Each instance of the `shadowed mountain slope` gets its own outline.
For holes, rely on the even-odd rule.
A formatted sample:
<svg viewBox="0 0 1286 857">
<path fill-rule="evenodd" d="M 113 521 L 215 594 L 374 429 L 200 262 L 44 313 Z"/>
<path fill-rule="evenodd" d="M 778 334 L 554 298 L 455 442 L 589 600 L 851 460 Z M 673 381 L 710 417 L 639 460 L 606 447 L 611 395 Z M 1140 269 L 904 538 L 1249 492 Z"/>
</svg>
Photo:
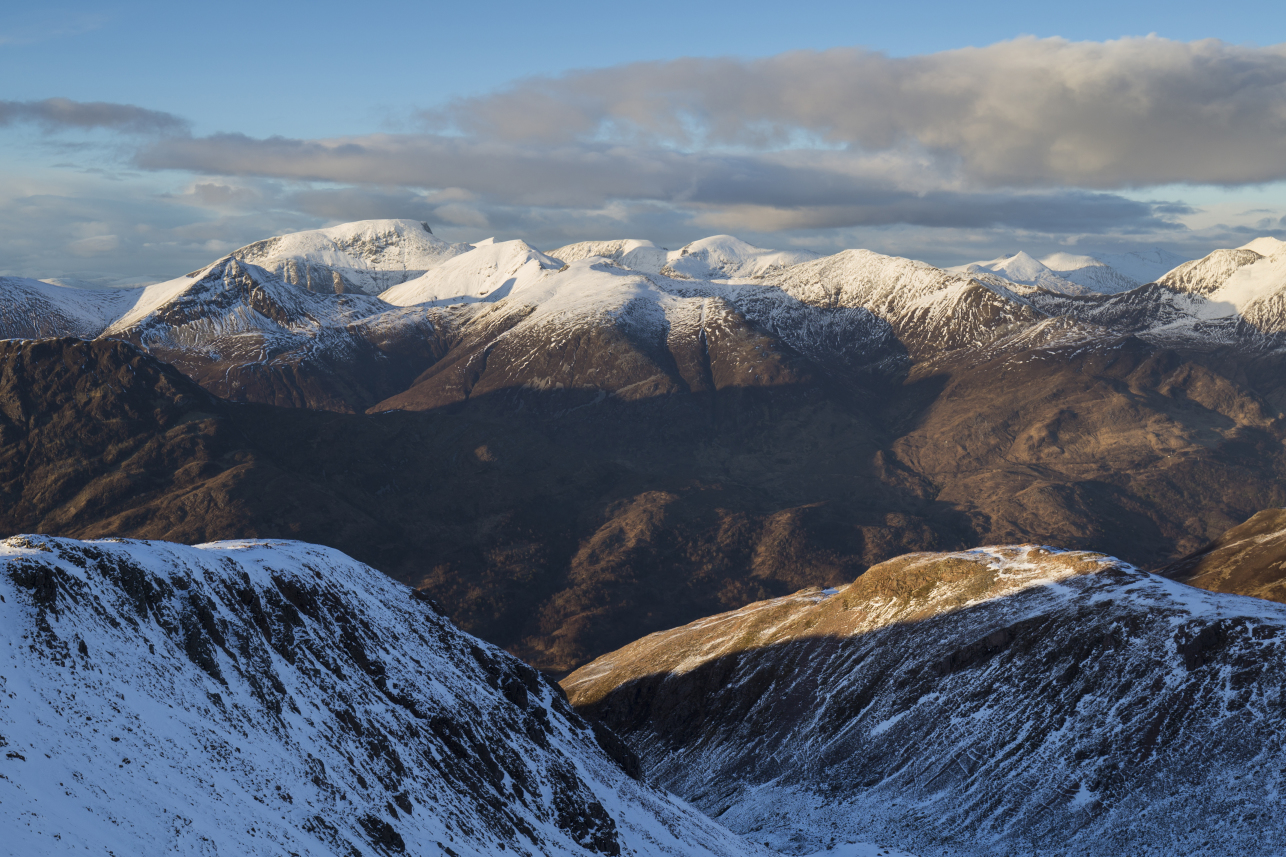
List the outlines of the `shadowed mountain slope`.
<svg viewBox="0 0 1286 857">
<path fill-rule="evenodd" d="M 1004 538 L 1113 549 L 1138 562 L 1159 564 L 1197 549 L 1257 509 L 1285 502 L 1281 431 L 1254 396 L 1222 376 L 1135 341 L 1114 349 L 1064 354 L 1038 349 L 1006 363 L 884 387 L 796 381 L 755 387 L 726 383 L 714 335 L 712 381 L 706 390 L 624 400 L 581 390 L 502 388 L 436 410 L 355 415 L 224 402 L 125 342 L 67 340 L 0 343 L 0 529 L 87 537 L 134 536 L 196 543 L 230 537 L 298 538 L 336 547 L 411 585 L 427 587 L 460 625 L 550 670 L 566 670 L 650 632 L 807 586 L 842 584 L 873 564 L 911 550 L 948 549 Z M 990 394 L 995 405 L 981 416 L 971 402 Z M 784 352 L 782 379 L 799 358 Z"/>
<path fill-rule="evenodd" d="M 1266 855 L 1286 846 L 1286 820 L 1274 799 L 1283 787 L 1286 607 L 1272 602 L 1202 591 L 1146 573 L 1106 556 L 1020 546 L 906 556 L 877 565 L 846 587 L 804 591 L 651 635 L 582 667 L 562 682 L 576 708 L 617 730 L 642 756 L 645 772 L 735 830 L 789 853 L 810 853 L 837 841 L 875 836 L 919 854 Z"/>
</svg>

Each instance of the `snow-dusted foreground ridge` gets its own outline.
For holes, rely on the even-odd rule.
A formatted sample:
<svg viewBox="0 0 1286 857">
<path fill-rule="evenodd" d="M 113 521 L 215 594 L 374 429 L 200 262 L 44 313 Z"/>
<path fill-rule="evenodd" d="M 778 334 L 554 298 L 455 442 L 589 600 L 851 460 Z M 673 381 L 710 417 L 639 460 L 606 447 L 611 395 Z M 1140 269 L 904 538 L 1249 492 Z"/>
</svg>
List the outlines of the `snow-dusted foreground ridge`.
<svg viewBox="0 0 1286 857">
<path fill-rule="evenodd" d="M 562 682 L 578 709 L 599 715 L 641 753 L 645 772 L 734 830 L 792 853 L 809 853 L 837 841 L 874 838 L 928 855 L 1278 855 L 1286 853 L 1286 657 L 1286 606 L 1253 598 L 1205 592 L 1147 573 L 1103 555 L 1018 546 L 944 554 L 913 554 L 875 566 L 848 586 L 766 601 L 644 638 L 578 670 Z"/>
<path fill-rule="evenodd" d="M 190 547 L 158 542 L 92 542 L 26 535 L 0 543 L 0 624 L 0 808 L 6 853 L 305 855 L 405 853 L 419 855 L 749 854 L 757 851 L 672 796 L 631 778 L 636 761 L 618 740 L 575 716 L 557 689 L 516 659 L 455 629 L 425 598 L 335 551 L 296 542 L 226 542 Z"/>
</svg>

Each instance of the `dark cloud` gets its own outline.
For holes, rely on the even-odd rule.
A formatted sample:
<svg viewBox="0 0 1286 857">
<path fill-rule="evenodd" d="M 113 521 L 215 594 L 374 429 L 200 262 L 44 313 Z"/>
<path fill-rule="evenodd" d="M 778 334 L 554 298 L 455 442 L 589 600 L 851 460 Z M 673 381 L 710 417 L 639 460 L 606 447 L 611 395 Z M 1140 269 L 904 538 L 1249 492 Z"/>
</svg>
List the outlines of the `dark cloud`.
<svg viewBox="0 0 1286 857">
<path fill-rule="evenodd" d="M 1286 177 L 1286 45 L 1258 48 L 1210 40 L 1184 43 L 1148 36 L 1099 43 L 1030 38 L 928 55 L 894 58 L 861 49 L 793 52 L 760 59 L 684 59 L 624 65 L 549 78 L 526 79 L 499 93 L 460 100 L 424 116 L 432 125 L 453 127 L 474 138 L 559 144 L 578 139 L 614 139 L 626 142 L 665 140 L 687 148 L 721 144 L 768 148 L 793 145 L 802 137 L 868 152 L 914 147 L 957 167 L 967 179 L 997 186 L 1038 184 L 1106 188 L 1181 182 L 1227 184 L 1264 182 Z"/>
<path fill-rule="evenodd" d="M 35 124 L 48 132 L 72 129 L 79 130 L 103 129 L 132 134 L 170 134 L 186 132 L 188 125 L 186 121 L 172 114 L 147 109 L 133 105 L 104 102 L 78 102 L 63 98 L 51 98 L 38 101 L 0 101 L 0 126 L 27 123 Z"/>
</svg>

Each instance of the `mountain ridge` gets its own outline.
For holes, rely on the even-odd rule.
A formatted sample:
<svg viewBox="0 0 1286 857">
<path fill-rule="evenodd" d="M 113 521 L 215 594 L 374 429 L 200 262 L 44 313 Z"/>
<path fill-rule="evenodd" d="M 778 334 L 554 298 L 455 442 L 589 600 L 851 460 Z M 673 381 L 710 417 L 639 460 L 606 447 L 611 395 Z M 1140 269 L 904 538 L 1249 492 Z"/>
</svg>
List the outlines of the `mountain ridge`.
<svg viewBox="0 0 1286 857">
<path fill-rule="evenodd" d="M 126 853 L 355 854 L 490 855 L 507 850 L 528 854 L 748 855 L 763 853 L 662 791 L 638 780 L 637 762 L 616 738 L 576 717 L 555 685 L 521 662 L 455 629 L 428 599 L 333 550 L 299 543 L 239 541 L 189 547 L 142 541 L 84 542 L 20 535 L 0 543 L 0 612 L 11 635 L 3 654 L 4 802 L 9 846 L 38 854 L 89 846 Z"/>
<path fill-rule="evenodd" d="M 972 854 L 1264 854 L 1282 846 L 1286 833 L 1280 814 L 1264 813 L 1264 797 L 1281 786 L 1280 648 L 1286 631 L 1286 607 L 1272 602 L 1201 591 L 1131 567 L 1108 556 L 1020 544 L 941 554 L 912 554 L 875 566 L 846 586 L 809 589 L 651 635 L 582 667 L 562 681 L 575 707 L 618 731 L 642 756 L 645 771 L 732 828 L 796 855 L 871 835 L 921 855 Z"/>
</svg>

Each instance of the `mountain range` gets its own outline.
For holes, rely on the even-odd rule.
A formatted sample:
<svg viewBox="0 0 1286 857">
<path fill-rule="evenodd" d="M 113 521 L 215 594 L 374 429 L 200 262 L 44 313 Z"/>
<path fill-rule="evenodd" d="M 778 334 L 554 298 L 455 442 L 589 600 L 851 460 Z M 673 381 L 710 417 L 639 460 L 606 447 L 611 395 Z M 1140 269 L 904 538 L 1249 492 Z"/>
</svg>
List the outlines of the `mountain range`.
<svg viewBox="0 0 1286 857">
<path fill-rule="evenodd" d="M 198 542 L 237 537 L 296 538 L 333 546 L 435 595 L 462 627 L 558 673 L 648 633 L 809 585 L 841 585 L 872 565 L 906 552 L 1030 541 L 1105 552 L 1154 569 L 1188 555 L 1261 510 L 1286 503 L 1282 293 L 1286 291 L 1281 243 L 1268 238 L 1183 265 L 1151 284 L 1117 294 L 1068 295 L 982 273 L 965 274 L 861 250 L 831 256 L 763 250 L 723 235 L 668 252 L 645 241 L 590 242 L 543 253 L 518 240 L 447 248 L 415 221 L 371 221 L 283 239 L 145 290 L 91 292 L 11 279 L 0 281 L 6 336 L 95 338 L 5 342 L 0 460 L 4 528 L 82 537 L 121 535 Z M 348 247 L 344 271 L 388 265 L 399 282 L 377 295 L 306 289 L 247 259 L 339 266 L 336 247 Z"/>
<path fill-rule="evenodd" d="M 988 261 L 973 263 L 948 269 L 957 272 L 975 274 L 992 274 L 1021 285 L 1034 286 L 1064 294 L 1113 294 L 1134 289 L 1157 280 L 1187 260 L 1180 256 L 1158 248 L 1150 251 L 1092 256 L 1059 252 L 1038 260 L 1022 251 Z"/>
<path fill-rule="evenodd" d="M 520 240 L 448 245 L 417 221 L 366 221 L 259 241 L 177 279 L 138 289 L 98 289 L 0 277 L 0 530 L 24 534 L 0 543 L 0 607 L 10 638 L 0 682 L 0 808 L 15 846 L 31 854 L 90 846 L 122 853 L 472 854 L 969 855 L 1277 854 L 1285 845 L 1281 642 L 1286 619 L 1286 242 L 1267 237 L 1186 262 L 1157 251 L 1108 257 L 1011 255 L 950 270 L 869 251 L 772 251 L 719 235 L 671 251 L 644 240 L 590 241 L 542 251 Z"/>
</svg>

